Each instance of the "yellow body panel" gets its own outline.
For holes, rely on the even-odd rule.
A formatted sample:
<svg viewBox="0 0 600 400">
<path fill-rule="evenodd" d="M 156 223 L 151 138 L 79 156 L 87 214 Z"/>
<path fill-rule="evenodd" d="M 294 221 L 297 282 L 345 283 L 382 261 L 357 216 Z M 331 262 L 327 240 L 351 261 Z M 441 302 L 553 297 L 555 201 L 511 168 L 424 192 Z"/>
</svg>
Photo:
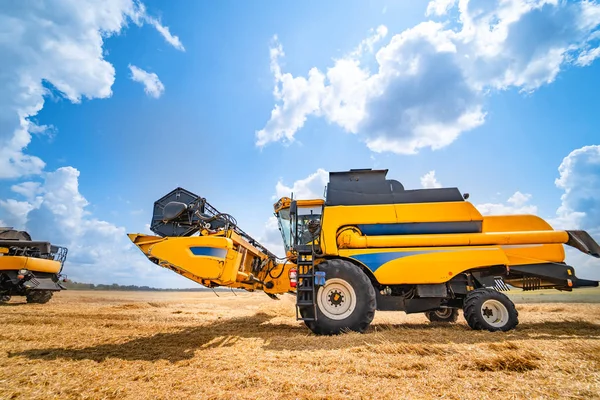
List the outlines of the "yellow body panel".
<svg viewBox="0 0 600 400">
<path fill-rule="evenodd" d="M 549 262 L 560 262 L 564 260 L 564 248 L 560 245 L 541 245 L 506 249 L 501 246 L 478 246 L 419 248 L 369 249 L 357 250 L 340 250 L 340 256 L 354 259 L 362 264 L 371 271 L 380 284 L 431 284 L 442 283 L 467 270 L 499 265 L 508 266 Z"/>
<path fill-rule="evenodd" d="M 445 203 L 419 203 L 357 206 L 335 206 L 325 207 L 322 218 L 322 233 L 321 238 L 324 255 L 337 255 L 337 236 L 339 229 L 343 227 L 364 224 L 382 224 L 405 223 L 432 222 L 477 221 L 481 221 L 483 218 L 476 208 L 469 202 L 449 202 Z"/>
<path fill-rule="evenodd" d="M 257 249 L 234 232 L 229 232 L 227 237 L 222 235 L 182 237 L 163 237 L 137 234 L 129 234 L 130 238 L 149 259 L 153 260 L 163 267 L 170 269 L 194 281 L 206 286 L 224 286 L 249 290 L 262 289 L 269 293 L 284 293 L 290 290 L 288 270 L 296 264 L 291 263 L 283 264 L 275 264 Z M 250 280 L 256 257 L 263 265 L 262 272 L 254 277 L 261 281 L 273 283 L 273 288 L 268 288 L 259 283 Z"/>
<path fill-rule="evenodd" d="M 487 216 L 483 217 L 482 232 L 504 232 L 527 231 L 535 231 L 554 230 L 545 220 L 537 216 L 531 215 L 506 215 L 504 216 Z"/>
<path fill-rule="evenodd" d="M 312 199 L 308 200 L 297 200 L 297 207 L 308 207 L 321 206 L 324 204 L 324 200 L 320 199 Z M 283 209 L 289 208 L 292 201 L 292 199 L 288 197 L 283 197 L 277 201 L 274 205 L 274 212 L 276 213 Z"/>
<path fill-rule="evenodd" d="M 564 244 L 570 239 L 566 231 L 556 231 L 543 219 L 533 215 L 484 216 L 469 202 L 430 203 L 325 207 L 323 212 L 321 238 L 325 255 L 351 258 L 363 264 L 374 276 L 380 284 L 431 284 L 442 283 L 467 270 L 500 265 L 506 266 L 552 262 L 563 262 L 565 258 Z M 481 224 L 481 233 L 452 233 L 363 235 L 358 225 L 417 223 L 421 222 L 464 222 Z"/>
<path fill-rule="evenodd" d="M 237 275 L 237 268 L 240 262 L 241 254 L 233 250 L 233 240 L 223 237 L 199 236 L 197 237 L 173 237 L 161 238 L 142 249 L 147 256 L 154 258 L 161 262 L 165 262 L 176 268 L 203 279 L 212 280 L 218 280 L 224 283 L 234 282 Z"/>
<path fill-rule="evenodd" d="M 0 256 L 0 270 L 15 270 L 26 269 L 35 272 L 55 273 L 59 273 L 61 266 L 60 262 L 52 260 L 31 257 L 19 256 Z"/>
</svg>

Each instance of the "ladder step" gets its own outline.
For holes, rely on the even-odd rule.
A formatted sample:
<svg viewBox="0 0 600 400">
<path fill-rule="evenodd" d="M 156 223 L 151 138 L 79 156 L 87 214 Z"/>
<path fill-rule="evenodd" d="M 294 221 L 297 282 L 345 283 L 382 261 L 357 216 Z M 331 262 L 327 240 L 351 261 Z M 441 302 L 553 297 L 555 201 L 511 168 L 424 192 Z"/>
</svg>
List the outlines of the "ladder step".
<svg viewBox="0 0 600 400">
<path fill-rule="evenodd" d="M 311 292 L 313 291 L 313 287 L 298 287 L 297 290 L 300 291 Z"/>
<path fill-rule="evenodd" d="M 313 274 L 299 274 L 298 273 L 297 278 L 314 278 L 315 275 Z"/>
<path fill-rule="evenodd" d="M 313 306 L 315 303 L 312 301 L 298 301 L 296 304 L 299 306 Z"/>
</svg>

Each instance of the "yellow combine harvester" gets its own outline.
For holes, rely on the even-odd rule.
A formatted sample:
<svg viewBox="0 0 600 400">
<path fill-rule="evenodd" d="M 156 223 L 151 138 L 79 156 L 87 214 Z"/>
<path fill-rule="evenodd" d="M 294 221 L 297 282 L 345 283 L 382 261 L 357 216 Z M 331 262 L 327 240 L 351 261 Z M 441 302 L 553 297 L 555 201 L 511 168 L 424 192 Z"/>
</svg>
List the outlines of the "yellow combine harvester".
<svg viewBox="0 0 600 400">
<path fill-rule="evenodd" d="M 60 284 L 61 273 L 67 254 L 67 248 L 53 245 L 48 242 L 38 241 L 32 241 L 31 237 L 27 232 L 14 230 L 10 228 L 0 228 L 0 302 L 8 302 L 12 296 L 26 296 L 27 303 L 47 303 L 55 292 L 66 288 Z"/>
<path fill-rule="evenodd" d="M 281 260 L 240 229 L 230 215 L 218 212 L 202 198 L 182 188 L 177 188 L 155 203 L 151 229 L 157 236 L 130 234 L 130 238 L 151 261 L 208 287 L 224 286 L 249 290 L 262 290 L 271 297 L 277 298 L 276 294 L 291 293 L 296 295 L 297 318 L 318 334 L 337 334 L 346 329 L 363 332 L 369 327 L 376 310 L 400 310 L 409 313 L 425 313 L 430 321 L 455 322 L 460 308 L 470 327 L 477 330 L 506 331 L 518 325 L 518 313 L 510 299 L 502 293 L 510 287 L 531 290 L 550 288 L 567 291 L 581 287 L 597 287 L 599 282 L 576 278 L 573 267 L 565 263 L 564 243 L 600 259 L 600 247 L 585 231 L 555 231 L 545 220 L 533 215 L 484 216 L 455 188 L 406 190 L 400 182 L 386 179 L 387 170 L 366 170 L 331 172 L 325 200 L 297 200 L 282 198 L 274 206 L 286 251 L 286 258 Z"/>
</svg>

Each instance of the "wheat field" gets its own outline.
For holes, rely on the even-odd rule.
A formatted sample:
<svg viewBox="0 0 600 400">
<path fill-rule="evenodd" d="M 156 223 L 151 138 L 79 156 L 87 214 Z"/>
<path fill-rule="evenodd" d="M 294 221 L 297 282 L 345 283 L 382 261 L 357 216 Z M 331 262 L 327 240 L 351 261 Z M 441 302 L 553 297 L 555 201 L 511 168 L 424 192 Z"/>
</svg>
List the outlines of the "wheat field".
<svg viewBox="0 0 600 400">
<path fill-rule="evenodd" d="M 351 333 L 333 337 L 314 336 L 302 323 L 295 320 L 294 297 L 287 295 L 277 302 L 260 293 L 222 293 L 150 292 L 106 292 L 62 291 L 46 305 L 29 305 L 19 296 L 0 308 L 0 397 L 4 399 L 424 399 L 489 399 L 542 398 L 585 399 L 600 398 L 600 304 L 594 304 L 600 297 L 600 289 L 562 295 L 512 295 L 518 303 L 520 323 L 516 330 L 506 333 L 475 332 L 469 329 L 461 315 L 456 325 L 430 324 L 423 314 L 406 315 L 399 312 L 378 312 L 368 333 Z"/>
</svg>

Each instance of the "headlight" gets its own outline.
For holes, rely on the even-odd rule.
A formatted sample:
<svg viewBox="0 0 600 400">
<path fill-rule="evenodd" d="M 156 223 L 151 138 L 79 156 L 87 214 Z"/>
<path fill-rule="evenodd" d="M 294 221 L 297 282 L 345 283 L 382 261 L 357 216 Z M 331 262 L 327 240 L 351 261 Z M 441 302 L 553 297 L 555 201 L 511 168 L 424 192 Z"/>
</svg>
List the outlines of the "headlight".
<svg viewBox="0 0 600 400">
<path fill-rule="evenodd" d="M 18 271 L 18 274 L 21 275 L 26 275 L 28 272 L 28 270 L 24 269 L 22 269 Z"/>
</svg>

